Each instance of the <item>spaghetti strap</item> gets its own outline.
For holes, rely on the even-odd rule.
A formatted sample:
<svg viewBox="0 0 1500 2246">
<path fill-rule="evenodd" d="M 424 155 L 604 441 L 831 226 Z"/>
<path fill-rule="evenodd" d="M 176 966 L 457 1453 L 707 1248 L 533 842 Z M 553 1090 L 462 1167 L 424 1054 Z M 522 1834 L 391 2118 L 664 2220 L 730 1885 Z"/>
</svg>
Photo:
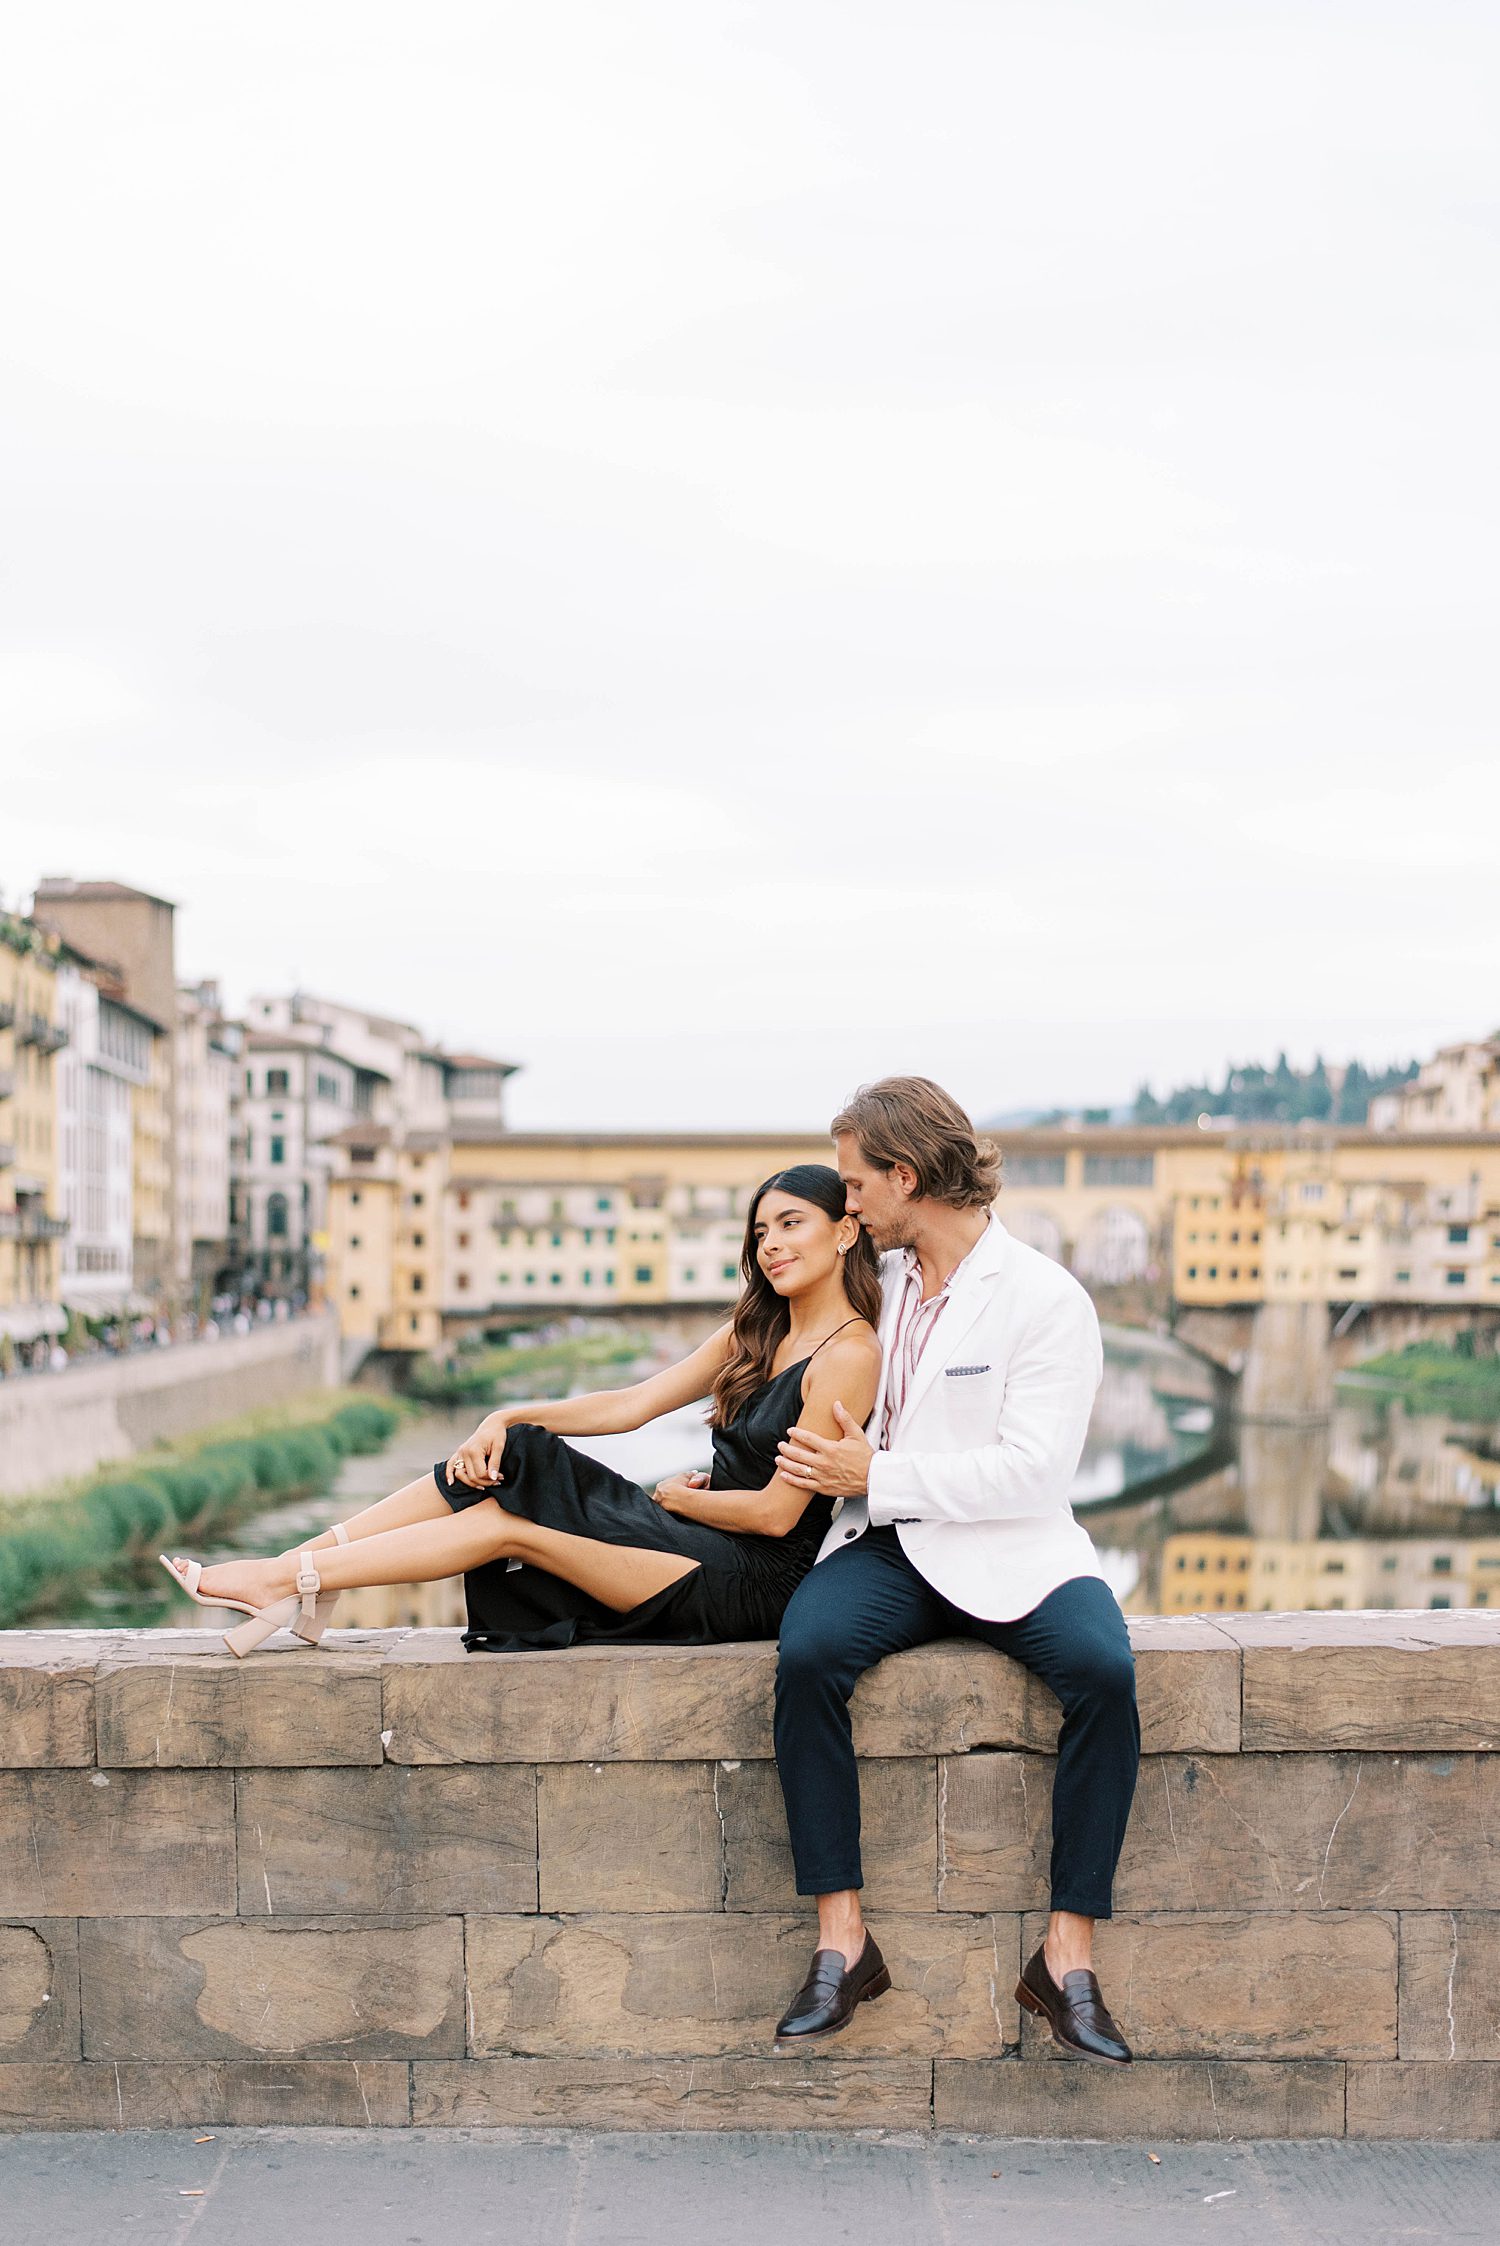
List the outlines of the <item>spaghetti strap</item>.
<svg viewBox="0 0 1500 2246">
<path fill-rule="evenodd" d="M 831 1331 L 803 1363 L 803 1371 L 810 1364 L 823 1347 L 850 1324 L 862 1322 L 856 1314 Z"/>
</svg>

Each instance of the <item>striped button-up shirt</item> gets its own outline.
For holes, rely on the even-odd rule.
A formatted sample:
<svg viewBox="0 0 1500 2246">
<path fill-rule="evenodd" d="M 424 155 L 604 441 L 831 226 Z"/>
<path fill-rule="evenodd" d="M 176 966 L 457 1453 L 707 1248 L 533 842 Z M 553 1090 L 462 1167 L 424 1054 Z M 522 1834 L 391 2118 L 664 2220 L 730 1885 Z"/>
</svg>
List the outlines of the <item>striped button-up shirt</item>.
<svg viewBox="0 0 1500 2246">
<path fill-rule="evenodd" d="M 950 1296 L 953 1283 L 970 1259 L 966 1255 L 948 1276 L 939 1292 L 923 1302 L 921 1266 L 915 1249 L 907 1249 L 902 1296 L 892 1336 L 890 1362 L 878 1448 L 889 1450 L 918 1366 Z"/>
</svg>

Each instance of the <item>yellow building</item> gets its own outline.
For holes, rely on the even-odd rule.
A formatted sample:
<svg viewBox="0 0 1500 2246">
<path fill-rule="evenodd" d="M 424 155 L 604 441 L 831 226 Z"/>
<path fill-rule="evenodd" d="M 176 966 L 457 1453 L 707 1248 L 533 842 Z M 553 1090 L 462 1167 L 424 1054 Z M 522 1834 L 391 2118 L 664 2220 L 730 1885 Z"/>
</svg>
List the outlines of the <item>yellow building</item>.
<svg viewBox="0 0 1500 2246">
<path fill-rule="evenodd" d="M 1160 1610 L 1166 1614 L 1437 1609 L 1500 1606 L 1500 1538 L 1426 1537 L 1271 1539 L 1230 1532 L 1194 1531 L 1171 1534 L 1163 1543 Z"/>
<path fill-rule="evenodd" d="M 58 1154 L 54 1057 L 67 1038 L 56 1018 L 57 937 L 26 920 L 0 912 L 0 1340 L 13 1347 L 61 1330 L 64 1320 L 58 1306 L 58 1243 L 65 1229 L 58 1202 Z"/>
<path fill-rule="evenodd" d="M 139 1012 L 137 1017 L 149 1030 L 149 1073 L 145 1082 L 131 1086 L 133 1277 L 135 1288 L 161 1310 L 169 1308 L 175 1296 L 174 1117 L 175 1082 L 171 1036 Z"/>
<path fill-rule="evenodd" d="M 1500 1139 L 1305 1127 L 1294 1129 L 1079 1126 L 1006 1132 L 1000 1213 L 1013 1234 L 1064 1262 L 1094 1290 L 1140 1286 L 1162 1307 L 1253 1308 L 1263 1302 L 1469 1304 L 1500 1308 Z M 414 1271 L 410 1238 L 377 1250 L 375 1227 L 349 1227 L 346 1211 L 330 1218 L 330 1284 L 348 1332 L 367 1327 L 373 1300 L 405 1319 L 383 1346 L 425 1347 L 435 1308 L 456 1329 L 490 1315 L 613 1307 L 719 1305 L 735 1297 L 747 1200 L 764 1177 L 797 1161 L 831 1161 L 827 1139 L 763 1134 L 536 1134 L 459 1128 L 430 1142 L 432 1160 L 447 1148 L 442 1220 L 425 1244 L 420 1305 L 401 1272 Z M 334 1169 L 333 1204 L 357 1182 L 347 1147 Z M 362 1272 L 336 1268 L 351 1230 L 361 1238 Z M 370 1259 L 399 1252 L 405 1261 L 377 1280 Z"/>
</svg>

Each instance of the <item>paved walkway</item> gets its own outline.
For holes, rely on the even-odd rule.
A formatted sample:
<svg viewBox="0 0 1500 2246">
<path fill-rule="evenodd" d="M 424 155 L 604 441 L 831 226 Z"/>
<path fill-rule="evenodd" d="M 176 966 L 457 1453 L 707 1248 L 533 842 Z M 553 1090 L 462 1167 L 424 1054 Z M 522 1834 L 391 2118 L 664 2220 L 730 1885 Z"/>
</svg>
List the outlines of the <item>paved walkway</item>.
<svg viewBox="0 0 1500 2246">
<path fill-rule="evenodd" d="M 784 2134 L 602 2135 L 468 2130 L 338 2131 L 224 2130 L 199 2143 L 187 2132 L 0 2136 L 0 2235 L 23 2246 L 264 2246 L 267 2239 L 353 2238 L 361 2246 L 471 2246 L 536 2240 L 545 2246 L 860 2246 L 959 2246 L 966 2240 L 1033 2246 L 1379 2246 L 1427 2240 L 1495 2246 L 1500 2237 L 1500 2145 L 1359 2144 L 1346 2142 L 1162 2145 L 1153 2163 L 1145 2147 L 883 2134 L 796 2136 Z"/>
</svg>

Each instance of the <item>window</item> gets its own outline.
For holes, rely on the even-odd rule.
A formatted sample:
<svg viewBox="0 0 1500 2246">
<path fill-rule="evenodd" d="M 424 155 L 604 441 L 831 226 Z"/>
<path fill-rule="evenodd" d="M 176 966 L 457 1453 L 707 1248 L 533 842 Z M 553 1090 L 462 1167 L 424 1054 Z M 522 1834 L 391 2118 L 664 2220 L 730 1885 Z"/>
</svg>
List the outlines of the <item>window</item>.
<svg viewBox="0 0 1500 2246">
<path fill-rule="evenodd" d="M 286 1195 L 274 1192 L 267 1199 L 267 1235 L 274 1238 L 285 1238 L 288 1232 L 288 1203 Z"/>
<path fill-rule="evenodd" d="M 339 1104 L 341 1091 L 339 1080 L 335 1077 L 319 1071 L 316 1076 L 316 1097 L 331 1104 Z"/>
<path fill-rule="evenodd" d="M 582 1273 L 582 1282 L 586 1287 L 592 1284 L 593 1275 L 591 1270 L 586 1268 Z"/>
<path fill-rule="evenodd" d="M 425 1235 L 420 1232 L 414 1232 L 411 1237 L 412 1246 L 419 1249 L 425 1247 Z"/>
<path fill-rule="evenodd" d="M 350 1299 L 358 1299 L 360 1294 L 360 1289 L 358 1284 L 351 1284 L 347 1291 Z"/>
<path fill-rule="evenodd" d="M 606 1214 L 610 1208 L 610 1197 L 606 1195 L 600 1195 L 595 1198 L 597 1210 Z"/>
<path fill-rule="evenodd" d="M 1358 1277 L 1358 1269 L 1345 1267 L 1338 1270 L 1338 1278 L 1342 1281 L 1356 1281 Z"/>
<path fill-rule="evenodd" d="M 690 1268 L 685 1268 L 682 1275 L 685 1284 L 691 1284 L 695 1283 L 696 1277 L 695 1269 Z"/>
<path fill-rule="evenodd" d="M 609 1286 L 613 1286 L 615 1281 L 615 1273 L 612 1266 L 605 1271 L 605 1284 Z"/>
<path fill-rule="evenodd" d="M 469 1194 L 467 1190 L 460 1190 L 456 1196 L 457 1205 L 460 1210 L 466 1211 L 469 1206 Z"/>
<path fill-rule="evenodd" d="M 561 1231 L 553 1230 L 550 1235 L 550 1245 L 554 1248 L 560 1248 L 563 1244 L 563 1236 Z"/>
<path fill-rule="evenodd" d="M 528 1286 L 535 1285 L 536 1275 L 534 1271 L 527 1271 L 524 1276 L 524 1283 Z"/>
<path fill-rule="evenodd" d="M 351 1235 L 349 1241 L 349 1246 L 351 1250 L 358 1250 L 361 1245 L 361 1237 L 357 1235 Z"/>
<path fill-rule="evenodd" d="M 554 1197 L 550 1204 L 550 1217 L 555 1222 L 561 1221 L 564 1214 L 564 1205 L 562 1199 Z"/>
<path fill-rule="evenodd" d="M 420 1207 L 424 1205 L 424 1195 L 420 1192 L 413 1192 L 410 1197 L 410 1202 L 413 1207 Z"/>
<path fill-rule="evenodd" d="M 1395 1572 L 1397 1565 L 1397 1559 L 1393 1554 L 1383 1557 L 1382 1564 L 1382 1571 L 1388 1573 Z"/>
<path fill-rule="evenodd" d="M 456 1276 L 455 1284 L 458 1291 L 467 1291 L 469 1287 L 469 1277 L 467 1273 L 461 1273 Z"/>
<path fill-rule="evenodd" d="M 1447 1236 L 1449 1244 L 1467 1244 L 1470 1236 L 1470 1227 L 1466 1224 L 1451 1224 L 1447 1229 Z"/>
<path fill-rule="evenodd" d="M 409 1330 L 414 1333 L 418 1331 L 420 1322 L 417 1315 L 412 1315 L 409 1319 Z"/>
<path fill-rule="evenodd" d="M 1435 1574 L 1441 1574 L 1452 1573 L 1452 1556 L 1445 1554 L 1434 1555 L 1431 1564 L 1431 1571 Z"/>
<path fill-rule="evenodd" d="M 1429 1597 L 1429 1609 L 1448 1609 L 1451 1605 L 1451 1599 L 1445 1594 L 1440 1594 Z"/>
<path fill-rule="evenodd" d="M 424 1285 L 423 1275 L 419 1273 L 412 1273 L 410 1277 L 409 1286 L 412 1293 L 423 1291 Z"/>
<path fill-rule="evenodd" d="M 1187 1270 L 1187 1276 L 1189 1280 L 1196 1280 L 1198 1276 L 1198 1269 L 1196 1265 L 1190 1265 Z"/>
<path fill-rule="evenodd" d="M 592 1245 L 593 1241 L 593 1232 L 591 1228 L 584 1228 L 582 1236 L 584 1245 Z"/>
<path fill-rule="evenodd" d="M 1218 1277 L 1218 1269 L 1217 1265 L 1211 1265 L 1207 1267 L 1207 1278 L 1215 1281 Z"/>
<path fill-rule="evenodd" d="M 351 1205 L 358 1206 L 361 1200 L 361 1195 L 359 1189 L 355 1189 L 350 1192 L 349 1197 Z"/>
<path fill-rule="evenodd" d="M 274 1068 L 267 1071 L 266 1088 L 267 1095 L 286 1094 L 289 1090 L 289 1072 L 284 1068 Z"/>
<path fill-rule="evenodd" d="M 555 1271 L 550 1274 L 550 1284 L 554 1286 L 560 1286 L 563 1282 L 563 1273 Z"/>
<path fill-rule="evenodd" d="M 614 1228 L 608 1228 L 606 1232 L 606 1245 L 615 1245 L 616 1235 Z"/>
<path fill-rule="evenodd" d="M 285 1145 L 284 1138 L 279 1136 L 272 1136 L 270 1140 L 270 1161 L 272 1165 L 279 1165 L 285 1162 Z"/>
<path fill-rule="evenodd" d="M 1410 1273 L 1409 1269 L 1401 1269 L 1396 1271 L 1395 1275 L 1395 1279 L 1398 1284 L 1406 1284 L 1410 1282 Z"/>
<path fill-rule="evenodd" d="M 1461 1287 L 1465 1284 L 1466 1274 L 1463 1269 L 1455 1270 L 1448 1270 L 1445 1275 L 1446 1284 L 1450 1287 Z"/>
<path fill-rule="evenodd" d="M 1151 1186 L 1154 1182 L 1154 1155 L 1149 1153 L 1138 1155 L 1085 1154 L 1083 1181 L 1085 1185 L 1124 1186 Z"/>
<path fill-rule="evenodd" d="M 636 1284 L 649 1284 L 653 1277 L 652 1267 L 647 1266 L 637 1266 L 635 1273 Z"/>
<path fill-rule="evenodd" d="M 1237 1281 L 1239 1278 L 1239 1266 L 1229 1268 L 1228 1276 L 1231 1281 Z"/>
<path fill-rule="evenodd" d="M 459 1249 L 467 1249 L 469 1245 L 469 1235 L 466 1233 L 459 1233 L 456 1237 L 456 1244 Z"/>
<path fill-rule="evenodd" d="M 1003 1165 L 1004 1182 L 1009 1186 L 1061 1187 L 1065 1182 L 1066 1158 L 1064 1154 L 1020 1154 L 1006 1158 Z"/>
</svg>

